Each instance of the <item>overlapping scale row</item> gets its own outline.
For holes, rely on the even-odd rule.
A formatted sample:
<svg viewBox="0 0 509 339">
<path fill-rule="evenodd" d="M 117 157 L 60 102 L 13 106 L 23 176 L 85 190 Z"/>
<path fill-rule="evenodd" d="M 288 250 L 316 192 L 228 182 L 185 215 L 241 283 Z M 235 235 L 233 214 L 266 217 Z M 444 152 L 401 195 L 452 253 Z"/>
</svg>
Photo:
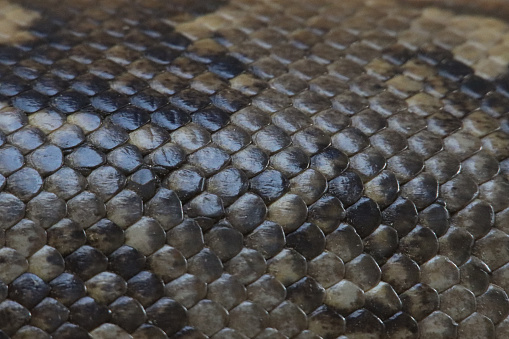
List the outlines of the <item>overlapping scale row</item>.
<svg viewBox="0 0 509 339">
<path fill-rule="evenodd" d="M 376 338 L 503 338 L 509 334 L 508 265 L 509 175 L 509 83 L 503 71 L 509 62 L 509 26 L 501 20 L 379 0 L 365 4 L 357 1 L 233 1 L 227 5 L 154 2 L 109 1 L 90 6 L 89 2 L 7 5 L 17 29 L 4 34 L 0 59 L 0 337 L 27 338 Z M 463 29 L 466 25 L 479 27 L 482 33 Z"/>
</svg>

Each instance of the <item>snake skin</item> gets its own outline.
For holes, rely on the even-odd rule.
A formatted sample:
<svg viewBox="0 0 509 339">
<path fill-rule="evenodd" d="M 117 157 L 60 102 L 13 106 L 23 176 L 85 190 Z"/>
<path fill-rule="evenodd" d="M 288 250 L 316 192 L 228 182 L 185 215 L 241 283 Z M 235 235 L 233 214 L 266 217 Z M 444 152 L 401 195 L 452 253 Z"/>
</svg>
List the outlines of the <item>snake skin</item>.
<svg viewBox="0 0 509 339">
<path fill-rule="evenodd" d="M 509 338 L 509 24 L 502 19 L 509 10 L 504 1 L 447 3 L 428 1 L 358 0 L 104 1 L 83 0 L 17 1 L 0 0 L 0 338 L 268 339 L 395 338 Z"/>
</svg>

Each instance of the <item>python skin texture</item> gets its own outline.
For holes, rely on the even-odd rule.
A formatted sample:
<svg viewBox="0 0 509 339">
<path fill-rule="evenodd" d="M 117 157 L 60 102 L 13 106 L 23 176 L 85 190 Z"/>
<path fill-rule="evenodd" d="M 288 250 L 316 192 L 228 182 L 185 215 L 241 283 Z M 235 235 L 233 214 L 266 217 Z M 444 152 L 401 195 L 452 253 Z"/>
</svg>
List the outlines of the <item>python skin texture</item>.
<svg viewBox="0 0 509 339">
<path fill-rule="evenodd" d="M 509 338 L 509 1 L 347 0 L 0 0 L 0 338 L 27 339 L 298 339 Z"/>
</svg>

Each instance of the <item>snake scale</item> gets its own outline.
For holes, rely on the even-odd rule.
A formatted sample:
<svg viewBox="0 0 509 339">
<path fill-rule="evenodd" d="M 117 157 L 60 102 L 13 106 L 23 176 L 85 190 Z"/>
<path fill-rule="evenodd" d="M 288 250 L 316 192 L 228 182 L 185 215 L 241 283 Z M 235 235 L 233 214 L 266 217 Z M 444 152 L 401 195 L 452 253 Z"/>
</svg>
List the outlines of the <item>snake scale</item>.
<svg viewBox="0 0 509 339">
<path fill-rule="evenodd" d="M 50 0 L 44 1 L 0 0 L 0 338 L 268 339 L 399 338 L 509 338 L 509 41 L 508 4 L 504 1 L 290 0 L 232 0 L 228 1 L 160 0 Z"/>
</svg>

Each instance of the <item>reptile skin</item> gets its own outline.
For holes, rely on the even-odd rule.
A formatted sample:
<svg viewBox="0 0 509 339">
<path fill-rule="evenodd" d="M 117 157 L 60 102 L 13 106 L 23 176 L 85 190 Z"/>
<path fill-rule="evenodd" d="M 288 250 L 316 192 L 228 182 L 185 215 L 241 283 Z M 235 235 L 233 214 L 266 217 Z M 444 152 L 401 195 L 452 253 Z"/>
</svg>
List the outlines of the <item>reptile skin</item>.
<svg viewBox="0 0 509 339">
<path fill-rule="evenodd" d="M 394 338 L 509 338 L 509 23 L 505 21 L 509 8 L 505 1 L 288 0 L 172 1 L 72 0 L 26 1 L 0 0 L 0 338 L 270 339 Z"/>
</svg>

